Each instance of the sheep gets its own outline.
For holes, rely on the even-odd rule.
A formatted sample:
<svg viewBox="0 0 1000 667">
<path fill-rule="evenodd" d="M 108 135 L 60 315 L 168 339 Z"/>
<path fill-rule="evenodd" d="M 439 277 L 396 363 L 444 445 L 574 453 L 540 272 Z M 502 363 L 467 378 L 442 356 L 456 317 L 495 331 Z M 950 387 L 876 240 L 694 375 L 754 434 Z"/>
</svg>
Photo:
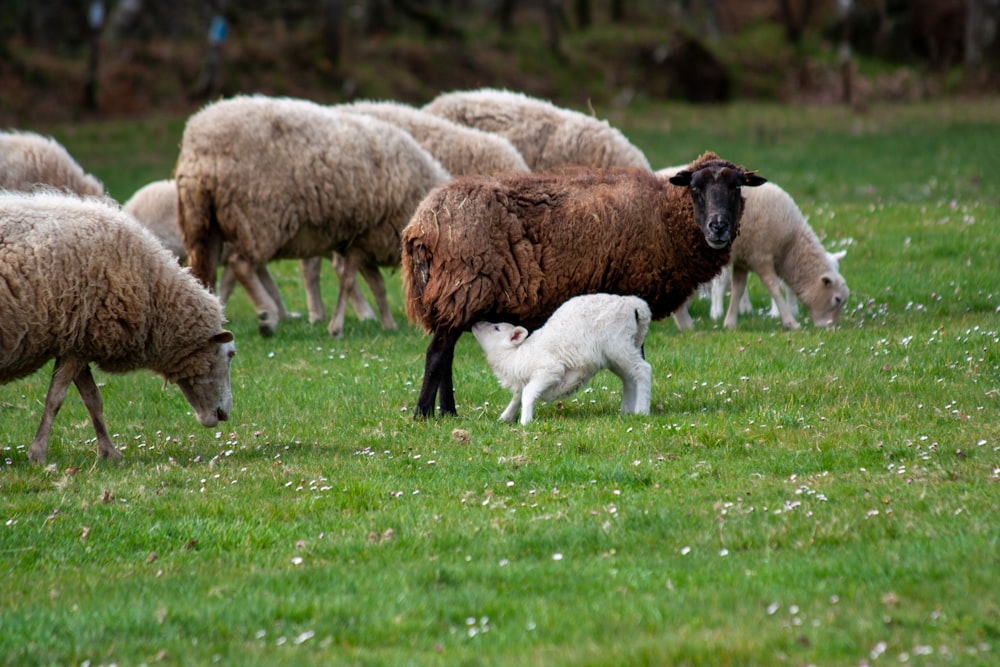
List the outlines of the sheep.
<svg viewBox="0 0 1000 667">
<path fill-rule="evenodd" d="M 731 267 L 727 267 L 712 280 L 709 285 L 710 307 L 710 317 L 714 320 L 720 319 L 725 312 L 724 295 L 726 287 L 731 283 L 732 272 Z M 785 301 L 792 316 L 797 318 L 799 313 L 798 300 L 791 288 L 779 279 Z M 833 270 L 839 272 L 840 261 L 846 256 L 847 250 L 842 250 L 832 253 L 827 250 L 827 258 Z M 750 301 L 748 291 L 745 291 L 739 305 L 738 314 L 747 314 L 753 312 L 753 307 Z M 767 316 L 776 318 L 781 316 L 776 301 L 771 298 L 771 305 Z"/>
<path fill-rule="evenodd" d="M 780 279 L 784 281 L 806 306 L 815 326 L 823 327 L 835 324 L 850 293 L 833 256 L 826 252 L 790 195 L 776 184 L 768 183 L 745 193 L 746 205 L 739 236 L 733 243 L 730 263 L 732 292 L 724 323 L 725 328 L 735 328 L 741 303 L 745 294 L 748 271 L 752 271 L 759 276 L 770 294 L 786 329 L 801 328 L 781 293 Z M 688 310 L 689 301 L 676 310 L 673 317 L 679 329 L 686 330 L 693 326 Z M 657 171 L 659 178 L 668 178 L 679 171 L 679 167 L 670 167 Z"/>
<path fill-rule="evenodd" d="M 423 107 L 426 111 L 458 123 L 501 135 L 511 141 L 533 171 L 551 171 L 570 165 L 580 165 L 592 167 L 631 166 L 650 169 L 649 163 L 642 151 L 628 141 L 622 133 L 605 121 L 512 91 L 486 88 L 472 91 L 458 91 L 442 94 Z"/>
<path fill-rule="evenodd" d="M 60 189 L 83 196 L 100 196 L 104 194 L 103 184 L 95 177 L 85 172 L 64 147 L 55 140 L 32 132 L 9 131 L 0 133 L 0 190 L 29 191 L 40 185 Z"/>
<path fill-rule="evenodd" d="M 424 375 L 415 418 L 432 416 L 437 392 L 442 414 L 456 414 L 452 376 L 453 350 L 463 331 L 479 320 L 511 322 L 529 329 L 540 326 L 561 303 L 578 294 L 601 292 L 636 295 L 648 302 L 654 319 L 664 318 L 684 302 L 696 286 L 711 279 L 729 260 L 729 252 L 744 205 L 740 186 L 758 186 L 766 180 L 708 151 L 667 182 L 643 168 L 581 169 L 556 173 L 460 178 L 429 193 L 403 232 L 402 276 L 407 317 L 433 335 L 426 354 Z"/>
<path fill-rule="evenodd" d="M 526 328 L 508 323 L 477 322 L 470 330 L 484 351 L 487 361 L 503 387 L 513 392 L 512 399 L 499 418 L 504 421 L 514 421 L 520 408 L 520 422 L 523 426 L 532 420 L 535 399 L 550 401 L 573 394 L 601 370 L 608 368 L 623 381 L 621 411 L 627 414 L 648 414 L 650 408 L 652 368 L 643 355 L 643 345 L 652 315 L 648 303 L 637 297 L 599 293 L 573 297 L 558 307 L 543 326 L 530 334 Z"/>
<path fill-rule="evenodd" d="M 525 172 L 530 171 L 522 156 L 510 142 L 502 137 L 458 124 L 402 103 L 387 101 L 359 101 L 335 107 L 340 110 L 372 116 L 405 130 L 453 176 L 490 174 L 508 172 Z M 323 310 L 318 280 L 321 257 L 303 261 L 303 273 L 307 278 L 307 299 L 310 306 L 310 320 L 314 321 L 314 306 L 320 314 Z M 359 289 L 352 291 L 352 302 L 361 319 L 365 318 L 364 308 L 372 312 Z M 342 281 L 343 264 L 339 257 L 334 256 L 334 264 L 338 277 Z"/>
<path fill-rule="evenodd" d="M 231 414 L 230 364 L 235 352 L 232 333 L 223 329 L 222 306 L 157 241 L 111 201 L 42 191 L 35 193 L 0 192 L 0 384 L 31 375 L 54 357 L 55 365 L 40 425 L 27 453 L 30 461 L 43 462 L 47 455 L 50 430 L 70 383 L 75 384 L 91 417 L 101 458 L 120 458 L 105 426 L 101 396 L 90 369 L 91 363 L 112 374 L 150 368 L 168 382 L 176 383 L 204 426 L 212 428 Z"/>
<path fill-rule="evenodd" d="M 178 192 L 180 226 L 193 272 L 206 285 L 212 286 L 222 242 L 232 244 L 231 264 L 258 312 L 258 331 L 267 337 L 277 328 L 277 307 L 261 286 L 255 271 L 272 259 L 328 256 L 335 251 L 345 256 L 345 270 L 336 309 L 327 331 L 334 336 L 342 336 L 347 296 L 355 288 L 354 276 L 360 268 L 373 288 L 386 329 L 395 329 L 378 266 L 395 266 L 400 260 L 400 232 L 419 202 L 433 187 L 450 179 L 450 175 L 405 132 L 378 119 L 331 109 L 300 99 L 240 96 L 209 104 L 187 120 L 175 173 Z"/>
<path fill-rule="evenodd" d="M 187 256 L 178 221 L 177 188 L 173 179 L 162 179 L 148 184 L 139 189 L 122 206 L 123 210 L 131 215 L 169 250 L 182 265 L 186 262 Z M 279 319 L 286 319 L 288 315 L 276 284 L 266 266 L 262 266 L 257 269 L 257 275 L 264 288 L 274 301 L 277 307 Z M 227 263 L 220 281 L 219 299 L 224 306 L 236 282 L 235 275 Z M 227 248 L 223 247 L 223 256 L 228 257 Z"/>
</svg>

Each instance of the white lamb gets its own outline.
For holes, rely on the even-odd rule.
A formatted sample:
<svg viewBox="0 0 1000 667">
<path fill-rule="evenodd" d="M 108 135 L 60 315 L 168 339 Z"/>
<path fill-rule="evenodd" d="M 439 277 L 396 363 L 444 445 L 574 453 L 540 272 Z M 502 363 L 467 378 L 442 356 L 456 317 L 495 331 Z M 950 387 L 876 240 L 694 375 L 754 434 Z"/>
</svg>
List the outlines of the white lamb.
<svg viewBox="0 0 1000 667">
<path fill-rule="evenodd" d="M 534 402 L 539 399 L 549 401 L 571 395 L 602 369 L 610 369 L 623 382 L 622 411 L 628 414 L 648 414 L 650 410 L 652 369 L 643 357 L 643 346 L 651 318 L 650 308 L 642 298 L 599 293 L 571 298 L 558 308 L 544 325 L 530 334 L 526 328 L 506 323 L 479 322 L 473 325 L 472 332 L 484 351 L 487 361 L 503 387 L 512 391 L 512 399 L 499 418 L 505 421 L 514 421 L 520 407 L 520 422 L 523 426 L 532 420 Z"/>
<path fill-rule="evenodd" d="M 715 281 L 731 282 L 731 296 L 724 322 L 726 328 L 735 328 L 745 292 L 748 273 L 752 271 L 758 275 L 770 294 L 784 326 L 790 330 L 800 327 L 788 303 L 782 295 L 782 280 L 808 309 L 814 325 L 820 328 L 836 324 L 849 295 L 849 290 L 838 270 L 837 257 L 826 251 L 790 195 L 777 185 L 769 182 L 759 187 L 744 189 L 745 209 L 740 222 L 739 233 L 732 245 L 730 264 L 718 275 L 725 276 L 727 270 L 731 270 L 731 279 L 716 277 Z M 691 329 L 693 324 L 687 311 L 690 299 L 673 313 L 674 321 L 681 330 Z M 658 177 L 668 178 L 678 171 L 677 166 L 658 170 Z"/>
</svg>

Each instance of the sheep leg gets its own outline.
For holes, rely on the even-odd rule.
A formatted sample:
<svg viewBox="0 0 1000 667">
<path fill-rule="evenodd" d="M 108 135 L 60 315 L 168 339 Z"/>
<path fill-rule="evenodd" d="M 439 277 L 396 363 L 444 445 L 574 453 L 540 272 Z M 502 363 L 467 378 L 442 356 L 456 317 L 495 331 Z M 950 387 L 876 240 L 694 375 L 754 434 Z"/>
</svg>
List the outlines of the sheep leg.
<svg viewBox="0 0 1000 667">
<path fill-rule="evenodd" d="M 500 421 L 513 422 L 516 418 L 521 404 L 522 394 L 521 390 L 514 391 L 514 392 L 511 400 L 501 414 L 499 418 Z"/>
<path fill-rule="evenodd" d="M 77 374 L 74 382 L 90 415 L 97 439 L 98 451 L 101 458 L 121 458 L 122 454 L 114 447 L 104 421 L 103 414 L 103 404 L 101 395 L 88 365 L 84 365 L 83 369 Z"/>
<path fill-rule="evenodd" d="M 773 268 L 769 266 L 759 268 L 758 273 L 777 308 L 784 326 L 789 329 L 798 329 L 800 326 L 790 311 L 788 305 L 782 296 L 781 283 Z"/>
<path fill-rule="evenodd" d="M 224 306 L 228 300 L 236 283 L 236 278 L 234 273 L 228 262 L 223 269 L 222 275 L 219 284 L 218 298 Z"/>
<path fill-rule="evenodd" d="M 375 312 L 367 300 L 357 280 L 355 278 L 355 286 L 349 295 L 350 302 L 359 320 L 360 321 L 373 320 L 376 316 Z M 344 257 L 338 253 L 333 253 L 332 258 L 332 262 L 339 281 L 343 281 L 344 263 Z M 362 274 L 364 277 L 364 271 L 362 268 Z M 370 281 L 368 286 L 372 287 Z"/>
<path fill-rule="evenodd" d="M 360 267 L 360 271 L 366 282 L 369 286 L 375 298 L 380 315 L 383 328 L 390 330 L 396 330 L 397 326 L 390 309 L 387 298 L 387 294 L 384 280 L 377 266 L 373 264 L 365 264 Z M 355 290 L 360 293 L 359 289 Z"/>
<path fill-rule="evenodd" d="M 694 297 L 693 293 L 685 302 L 672 313 L 672 317 L 679 330 L 684 331 L 688 331 L 693 329 L 693 321 L 689 313 L 689 307 Z"/>
<path fill-rule="evenodd" d="M 304 280 L 310 324 L 326 321 L 327 317 L 321 294 L 320 283 L 320 274 L 323 257 L 313 257 L 301 260 L 301 272 Z"/>
<path fill-rule="evenodd" d="M 70 358 L 57 358 L 46 397 L 41 421 L 28 452 L 29 461 L 40 463 L 46 461 L 48 441 L 53 422 L 65 399 L 68 388 L 80 371 L 83 364 L 81 360 Z"/>
<path fill-rule="evenodd" d="M 278 316 L 280 320 L 285 320 L 289 319 L 288 313 L 283 303 L 281 294 L 273 278 L 266 265 L 261 265 L 256 270 L 257 277 L 263 287 L 274 302 L 277 308 Z"/>
<path fill-rule="evenodd" d="M 331 337 L 343 337 L 344 325 L 348 295 L 356 288 L 356 275 L 362 263 L 361 257 L 356 253 L 350 253 L 343 258 L 342 270 L 337 272 L 340 279 L 339 284 L 339 292 L 334 314 L 328 326 L 328 332 Z"/>
<path fill-rule="evenodd" d="M 734 266 L 732 270 L 730 302 L 726 314 L 724 322 L 725 328 L 735 328 L 738 319 L 739 304 L 745 292 L 747 283 L 748 273 L 747 269 Z"/>
<path fill-rule="evenodd" d="M 795 319 L 799 314 L 798 300 L 794 293 L 787 284 L 783 284 L 784 293 L 784 297 L 788 305 L 789 311 Z M 776 302 L 772 298 L 771 303 L 771 307 L 768 316 L 774 318 L 780 317 L 780 313 Z"/>
<path fill-rule="evenodd" d="M 447 329 L 439 325 L 435 330 L 425 356 L 425 370 L 421 389 L 418 399 L 414 419 L 426 418 L 433 415 L 435 398 L 440 394 L 440 410 L 442 415 L 448 414 L 457 415 L 455 403 L 452 374 L 454 350 L 462 332 Z"/>
<path fill-rule="evenodd" d="M 643 357 L 641 348 L 635 348 L 628 353 L 610 361 L 609 368 L 623 382 L 621 412 L 628 414 L 649 414 L 651 399 L 651 385 L 652 371 L 651 366 Z"/>
<path fill-rule="evenodd" d="M 732 272 L 731 267 L 727 266 L 718 274 L 713 278 L 710 284 L 711 303 L 710 310 L 710 316 L 712 320 L 718 320 L 723 316 L 724 310 L 724 300 L 726 287 L 730 280 Z"/>
<path fill-rule="evenodd" d="M 552 376 L 548 375 L 537 374 L 530 379 L 521 392 L 521 408 L 520 425 L 527 425 L 533 418 L 533 407 L 536 400 L 545 393 L 546 390 L 558 384 L 561 375 Z"/>
<path fill-rule="evenodd" d="M 275 333 L 279 318 L 279 309 L 267 289 L 261 282 L 257 268 L 244 258 L 235 254 L 230 259 L 228 263 L 237 279 L 244 288 L 249 298 L 254 305 L 258 320 L 258 331 L 261 336 L 268 337 Z"/>
</svg>

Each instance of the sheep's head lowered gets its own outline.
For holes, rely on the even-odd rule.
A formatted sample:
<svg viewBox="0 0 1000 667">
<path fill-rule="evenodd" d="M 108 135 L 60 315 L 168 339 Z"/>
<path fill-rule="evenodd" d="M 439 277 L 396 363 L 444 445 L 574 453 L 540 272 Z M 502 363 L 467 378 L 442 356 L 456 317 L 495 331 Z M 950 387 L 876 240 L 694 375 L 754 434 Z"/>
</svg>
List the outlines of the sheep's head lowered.
<svg viewBox="0 0 1000 667">
<path fill-rule="evenodd" d="M 706 154 L 686 169 L 680 171 L 669 179 L 670 184 L 688 188 L 693 202 L 695 220 L 701 229 L 709 246 L 715 249 L 725 248 L 735 239 L 744 204 L 741 186 L 762 186 L 766 179 L 711 154 Z"/>
<path fill-rule="evenodd" d="M 213 336 L 205 345 L 194 351 L 185 361 L 185 367 L 189 370 L 180 377 L 172 378 L 195 411 L 199 422 L 206 427 L 214 427 L 221 421 L 228 420 L 232 407 L 232 396 L 230 384 L 230 364 L 236 352 L 232 332 L 222 331 Z"/>
</svg>

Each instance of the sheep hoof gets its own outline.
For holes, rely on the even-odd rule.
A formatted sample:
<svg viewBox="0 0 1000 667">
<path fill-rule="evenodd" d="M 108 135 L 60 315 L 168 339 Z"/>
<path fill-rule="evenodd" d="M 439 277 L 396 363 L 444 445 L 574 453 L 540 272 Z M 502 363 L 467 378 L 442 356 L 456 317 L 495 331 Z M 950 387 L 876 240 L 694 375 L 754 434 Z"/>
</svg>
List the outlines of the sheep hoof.
<svg viewBox="0 0 1000 667">
<path fill-rule="evenodd" d="M 270 321 L 272 320 L 268 312 L 262 312 L 258 314 L 258 331 L 260 336 L 265 337 L 272 337 L 276 331 L 276 325 Z"/>
</svg>

